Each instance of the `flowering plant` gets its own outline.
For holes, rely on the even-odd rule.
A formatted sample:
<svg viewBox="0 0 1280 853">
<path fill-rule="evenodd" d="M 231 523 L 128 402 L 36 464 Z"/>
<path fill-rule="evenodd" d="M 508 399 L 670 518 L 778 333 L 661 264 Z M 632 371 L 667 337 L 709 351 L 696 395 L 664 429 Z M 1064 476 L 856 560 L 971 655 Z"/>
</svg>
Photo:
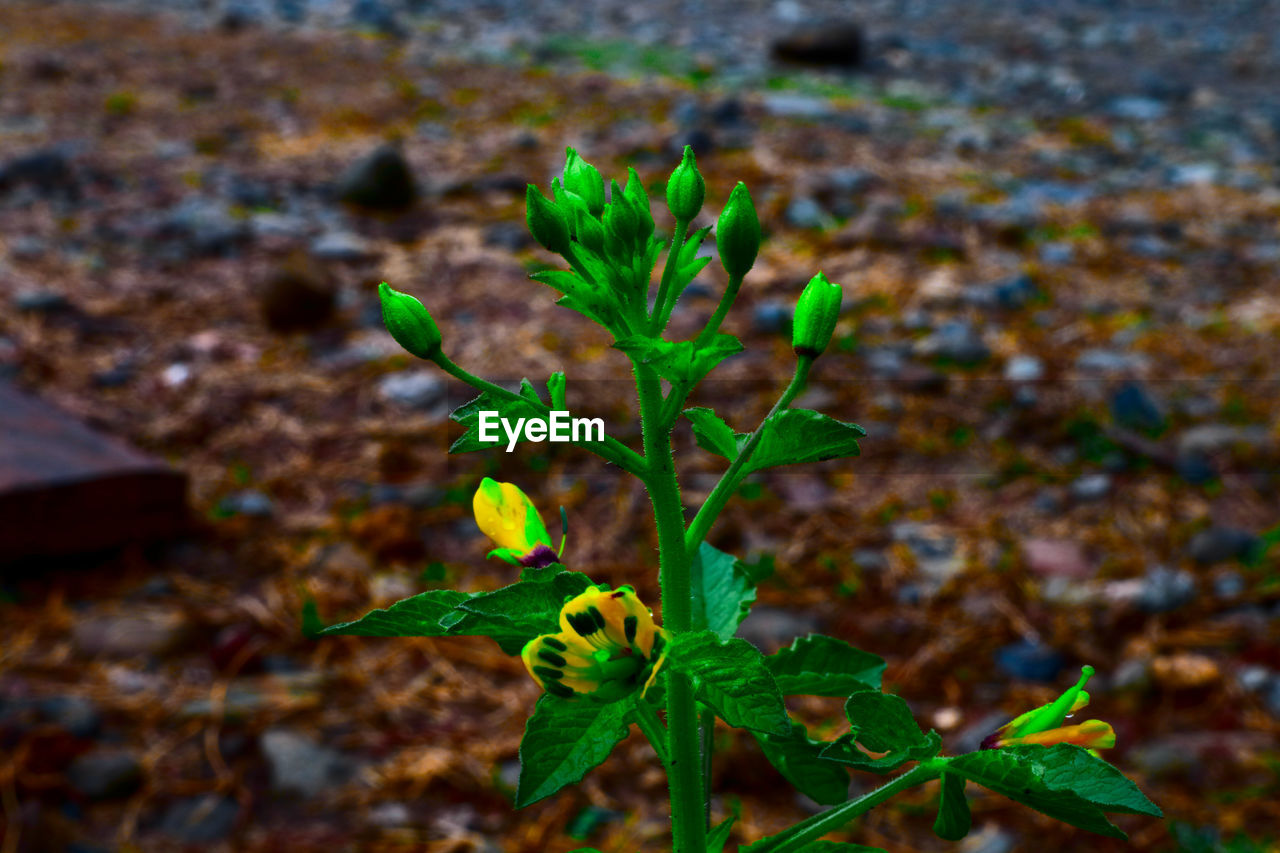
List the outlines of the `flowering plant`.
<svg viewBox="0 0 1280 853">
<path fill-rule="evenodd" d="M 842 289 L 818 272 L 798 298 L 793 325 L 794 375 L 757 428 L 741 434 L 710 408 L 685 407 L 690 394 L 707 374 L 744 346 L 719 329 L 759 251 L 761 228 L 747 187 L 738 183 L 717 221 L 714 240 L 729 282 L 714 312 L 693 340 L 672 341 L 663 336 L 678 299 L 710 259 L 698 253 L 711 228 L 689 231 L 707 192 L 689 148 L 667 183 L 667 207 L 675 219 L 671 241 L 658 237 L 646 189 L 633 168 L 624 187 L 612 181 L 607 196 L 600 172 L 571 149 L 550 199 L 534 186 L 527 188 L 527 221 L 535 240 L 569 265 L 532 276 L 560 293 L 559 303 L 607 329 L 634 369 L 644 435 L 640 452 L 609 436 L 572 440 L 644 482 L 653 506 L 660 555 L 661 627 L 628 585 L 614 590 L 564 566 L 533 503 L 514 485 L 484 479 L 474 496 L 476 523 L 497 545 L 491 555 L 523 567 L 518 582 L 486 593 L 433 589 L 322 632 L 366 636 L 490 636 L 508 654 L 519 655 L 543 690 L 521 743 L 517 807 L 549 797 L 605 760 L 634 722 L 649 739 L 669 778 L 673 848 L 680 853 L 720 852 L 731 837 L 733 817 L 711 828 L 707 805 L 715 718 L 751 732 L 771 762 L 796 788 L 828 809 L 740 849 L 761 853 L 868 848 L 818 840 L 910 786 L 941 780 L 935 832 L 944 839 L 962 839 L 971 828 L 965 785 L 973 782 L 1065 822 L 1103 835 L 1125 838 L 1105 812 L 1161 816 L 1158 807 L 1095 750 L 1114 745 L 1114 731 L 1100 720 L 1065 726 L 1066 717 L 1089 701 L 1083 688 L 1093 668 L 1055 702 L 1015 718 L 970 753 L 944 757 L 938 733 L 921 731 L 904 700 L 880 690 L 885 661 L 836 638 L 810 633 L 770 656 L 734 634 L 755 599 L 754 581 L 738 560 L 704 541 L 718 515 L 749 474 L 775 466 L 858 456 L 862 428 L 792 404 L 831 340 L 840 313 Z M 386 326 L 403 347 L 481 392 L 452 415 L 466 429 L 450 452 L 478 451 L 498 446 L 480 429 L 481 411 L 539 422 L 567 409 L 565 374 L 549 377 L 545 396 L 526 378 L 517 392 L 472 375 L 446 356 L 437 324 L 418 300 L 383 283 L 380 292 Z M 671 433 L 681 416 L 691 424 L 697 446 L 728 461 L 723 475 L 687 524 L 672 454 Z M 843 697 L 851 731 L 830 742 L 816 741 L 789 715 L 783 698 L 792 694 Z M 849 799 L 849 769 L 885 774 L 913 766 L 874 791 Z M 653 271 L 665 249 L 666 259 L 655 290 Z"/>
</svg>

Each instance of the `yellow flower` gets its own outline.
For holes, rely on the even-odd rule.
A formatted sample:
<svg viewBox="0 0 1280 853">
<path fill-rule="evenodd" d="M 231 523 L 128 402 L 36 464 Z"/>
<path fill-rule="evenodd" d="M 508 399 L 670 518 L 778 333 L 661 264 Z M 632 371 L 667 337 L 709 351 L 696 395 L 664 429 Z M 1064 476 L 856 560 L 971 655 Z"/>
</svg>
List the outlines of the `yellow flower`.
<svg viewBox="0 0 1280 853">
<path fill-rule="evenodd" d="M 655 625 L 651 614 L 628 585 L 611 592 L 606 585 L 589 589 L 567 601 L 560 613 L 560 633 L 539 636 L 525 645 L 521 656 L 532 677 L 548 692 L 566 698 L 585 696 L 601 702 L 611 702 L 639 690 L 644 694 L 656 678 L 669 638 L 663 629 Z"/>
<path fill-rule="evenodd" d="M 1089 694 L 1082 689 L 1095 671 L 1092 666 L 1083 666 L 1080 680 L 1053 702 L 1022 714 L 1000 728 L 982 742 L 981 749 L 1037 744 L 1047 746 L 1062 743 L 1078 745 L 1092 750 L 1114 747 L 1116 738 L 1111 724 L 1098 720 L 1089 720 L 1076 725 L 1064 726 L 1063 722 L 1072 714 L 1089 704 Z"/>
<path fill-rule="evenodd" d="M 500 558 L 510 563 L 532 568 L 542 567 L 559 561 L 559 554 L 551 549 L 551 538 L 536 509 L 526 495 L 513 483 L 500 483 L 486 476 L 473 497 L 473 509 L 478 527 L 498 546 L 487 555 Z"/>
</svg>

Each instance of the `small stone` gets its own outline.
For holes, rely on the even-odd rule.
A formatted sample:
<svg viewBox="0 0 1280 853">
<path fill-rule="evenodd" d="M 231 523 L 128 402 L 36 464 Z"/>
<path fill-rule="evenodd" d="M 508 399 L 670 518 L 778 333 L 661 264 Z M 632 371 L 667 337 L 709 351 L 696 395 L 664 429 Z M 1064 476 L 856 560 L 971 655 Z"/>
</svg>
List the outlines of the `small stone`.
<svg viewBox="0 0 1280 853">
<path fill-rule="evenodd" d="M 48 252 L 48 244 L 43 239 L 30 235 L 20 235 L 11 240 L 8 247 L 10 256 L 17 260 L 29 261 L 41 258 Z"/>
<path fill-rule="evenodd" d="M 259 288 L 259 305 L 264 322 L 273 332 L 284 333 L 316 330 L 327 324 L 333 317 L 336 304 L 336 292 L 332 277 L 324 266 L 297 252 L 270 274 Z"/>
<path fill-rule="evenodd" d="M 393 829 L 408 826 L 412 823 L 413 819 L 411 811 L 405 803 L 395 801 L 380 803 L 369 810 L 368 817 L 369 823 L 382 829 Z"/>
<path fill-rule="evenodd" d="M 378 382 L 377 393 L 383 399 L 413 410 L 428 411 L 435 409 L 446 400 L 447 382 L 434 371 L 422 370 L 407 370 L 387 374 Z"/>
<path fill-rule="evenodd" d="M 1228 571 L 1214 578 L 1213 585 L 1215 596 L 1222 600 L 1230 601 L 1238 598 L 1245 592 L 1246 586 L 1245 578 L 1237 571 Z"/>
<path fill-rule="evenodd" d="M 1007 310 L 1021 309 L 1038 297 L 1040 292 L 1034 281 L 1029 275 L 1022 274 L 988 284 L 971 286 L 965 294 L 965 301 L 981 307 L 992 307 Z"/>
<path fill-rule="evenodd" d="M 1062 511 L 1064 503 L 1061 495 L 1055 490 L 1046 489 L 1039 492 L 1033 500 L 1033 508 L 1040 513 L 1048 515 L 1056 515 Z"/>
<path fill-rule="evenodd" d="M 1107 111 L 1116 118 L 1137 121 L 1155 121 L 1164 117 L 1168 109 L 1166 104 L 1153 98 L 1141 96 L 1127 96 L 1114 99 L 1108 106 Z"/>
<path fill-rule="evenodd" d="M 1193 601 L 1197 593 L 1195 578 L 1186 570 L 1172 570 L 1158 565 L 1147 572 L 1135 601 L 1139 608 L 1148 613 L 1160 613 L 1174 611 Z"/>
<path fill-rule="evenodd" d="M 1025 641 L 1003 647 L 996 652 L 996 661 L 998 666 L 1012 677 L 1024 680 L 1045 683 L 1053 683 L 1065 664 L 1061 654 L 1051 648 Z"/>
<path fill-rule="evenodd" d="M 113 799 L 127 796 L 138 790 L 142 783 L 142 769 L 137 757 L 122 751 L 99 749 L 75 758 L 67 769 L 67 780 L 72 790 L 83 796 L 93 800 Z"/>
<path fill-rule="evenodd" d="M 79 738 L 90 738 L 95 736 L 102 727 L 102 715 L 97 706 L 89 699 L 75 696 L 51 696 L 37 700 L 36 705 L 38 712 L 42 718 Z"/>
<path fill-rule="evenodd" d="M 533 246 L 533 240 L 525 225 L 511 222 L 499 222 L 486 227 L 484 234 L 484 241 L 485 245 L 502 249 L 512 253 L 523 251 Z"/>
<path fill-rule="evenodd" d="M 318 744 L 305 735 L 290 729 L 272 728 L 263 733 L 260 740 L 261 750 L 269 765 L 272 790 L 278 793 L 314 797 L 328 789 L 344 785 L 353 778 L 356 768 L 355 762 L 349 757 L 335 750 Z"/>
<path fill-rule="evenodd" d="M 889 568 L 889 562 L 887 557 L 882 551 L 874 549 L 858 549 L 852 553 L 852 564 L 862 572 L 875 574 L 886 572 Z"/>
<path fill-rule="evenodd" d="M 1098 501 L 1106 497 L 1110 492 L 1112 484 L 1112 479 L 1110 475 L 1105 473 L 1082 475 L 1071 483 L 1069 489 L 1071 496 L 1076 500 L 1082 502 Z"/>
<path fill-rule="evenodd" d="M 1213 482 L 1218 479 L 1218 472 L 1212 461 L 1204 453 L 1180 453 L 1175 460 L 1174 466 L 1176 471 L 1188 484 L 1196 486 L 1203 486 Z"/>
<path fill-rule="evenodd" d="M 789 646 L 795 638 L 819 631 L 821 627 L 815 617 L 807 612 L 799 612 L 762 605 L 752 609 L 749 615 L 738 628 L 737 636 L 748 641 L 769 655 L 784 646 Z"/>
<path fill-rule="evenodd" d="M 72 643 L 82 655 L 93 657 L 128 658 L 132 657 L 161 656 L 179 647 L 187 638 L 189 625 L 185 617 L 180 611 L 164 609 L 141 609 L 134 607 L 128 615 L 82 617 L 74 623 L 71 633 Z"/>
<path fill-rule="evenodd" d="M 1041 262 L 1054 266 L 1067 266 L 1075 261 L 1075 247 L 1069 243 L 1055 241 L 1043 244 L 1039 247 L 1038 254 Z"/>
<path fill-rule="evenodd" d="M 262 492 L 252 490 L 234 493 L 223 498 L 218 505 L 219 514 L 230 516 L 243 516 L 261 518 L 271 518 L 275 513 L 275 506 L 271 499 Z"/>
<path fill-rule="evenodd" d="M 1091 349 L 1085 351 L 1077 358 L 1076 365 L 1077 369 L 1086 372 L 1108 374 L 1117 374 L 1146 371 L 1150 364 L 1144 355 L 1104 349 Z"/>
<path fill-rule="evenodd" d="M 1158 403 L 1144 385 L 1130 381 L 1122 384 L 1112 396 L 1110 402 L 1112 416 L 1118 425 L 1145 432 L 1159 432 L 1165 427 L 1166 419 L 1162 406 Z"/>
<path fill-rule="evenodd" d="M 752 312 L 751 326 L 753 331 L 761 334 L 784 335 L 790 334 L 792 309 L 789 305 L 775 300 L 769 300 L 760 303 L 755 306 Z"/>
<path fill-rule="evenodd" d="M 191 378 L 192 372 L 190 365 L 179 363 L 175 363 L 167 366 L 161 373 L 160 379 L 162 384 L 166 387 L 175 388 L 185 384 Z"/>
<path fill-rule="evenodd" d="M 1214 526 L 1196 533 L 1189 543 L 1188 554 L 1193 561 L 1201 565 L 1210 565 L 1231 560 L 1248 560 L 1261 545 L 1261 539 L 1248 531 L 1220 526 Z"/>
<path fill-rule="evenodd" d="M 1027 355 L 1014 355 L 1007 361 L 1004 372 L 1004 376 L 1007 380 L 1017 382 L 1027 382 L 1043 379 L 1045 371 L 1043 362 L 1038 357 Z"/>
<path fill-rule="evenodd" d="M 121 363 L 93 375 L 92 380 L 95 387 L 103 389 L 119 388 L 129 384 L 133 380 L 135 373 L 132 365 L 128 363 Z"/>
<path fill-rule="evenodd" d="M 944 323 L 932 334 L 918 342 L 915 349 L 918 355 L 940 358 L 960 364 L 969 365 L 980 363 L 990 357 L 990 350 L 978 332 L 966 321 L 952 320 Z"/>
<path fill-rule="evenodd" d="M 21 290 L 15 296 L 13 302 L 15 308 L 18 312 L 47 315 L 60 313 L 68 311 L 71 307 L 70 303 L 64 295 L 53 291 L 45 290 Z"/>
<path fill-rule="evenodd" d="M 159 824 L 159 832 L 185 844 L 214 844 L 232 835 L 240 815 L 240 806 L 235 799 L 210 793 L 176 801 L 166 811 Z"/>
<path fill-rule="evenodd" d="M 854 21 L 817 21 L 802 25 L 774 39 L 770 47 L 771 56 L 774 60 L 791 63 L 849 68 L 856 68 L 865 62 L 865 40 L 862 28 Z"/>
<path fill-rule="evenodd" d="M 957 849 L 958 853 L 1010 853 L 1017 848 L 1019 839 L 1013 834 L 993 823 L 987 823 L 976 831 L 969 834 L 962 840 Z"/>
<path fill-rule="evenodd" d="M 391 145 L 384 145 L 350 166 L 337 181 L 336 192 L 341 201 L 361 207 L 376 210 L 402 210 L 412 205 L 417 197 L 418 191 L 411 168 L 399 149 Z M 366 5 L 365 0 L 358 0 L 357 6 Z"/>
<path fill-rule="evenodd" d="M 1077 542 L 1068 540 L 1028 539 L 1022 543 L 1023 553 L 1030 571 L 1043 577 L 1060 576 L 1078 579 L 1089 578 L 1093 573 L 1093 569 L 1085 554 L 1082 546 Z"/>
<path fill-rule="evenodd" d="M 790 92 L 773 92 L 763 95 L 763 106 L 770 115 L 782 118 L 817 120 L 828 118 L 833 115 L 834 109 L 830 101 L 824 98 Z"/>
<path fill-rule="evenodd" d="M 363 237 L 348 231 L 330 231 L 319 236 L 310 244 L 309 251 L 312 257 L 318 260 L 328 261 L 357 262 L 368 260 L 377 256 L 377 252 Z"/>
<path fill-rule="evenodd" d="M 1178 450 L 1180 454 L 1207 454 L 1230 450 L 1236 447 L 1251 449 L 1267 445 L 1269 440 L 1266 427 L 1248 426 L 1236 426 L 1225 424 L 1204 424 L 1183 431 L 1178 438 Z"/>
<path fill-rule="evenodd" d="M 30 152 L 19 156 L 0 166 L 0 194 L 22 183 L 33 186 L 43 193 L 51 193 L 57 190 L 74 191 L 75 177 L 71 163 L 66 154 L 56 148 L 49 148 Z"/>
<path fill-rule="evenodd" d="M 155 236 L 160 239 L 177 241 L 187 253 L 196 256 L 217 256 L 229 254 L 248 239 L 250 232 L 246 222 L 233 215 L 227 203 L 221 200 L 199 196 L 189 196 L 162 216 L 157 225 Z"/>
<path fill-rule="evenodd" d="M 816 200 L 808 197 L 799 197 L 791 201 L 786 210 L 785 217 L 789 225 L 793 227 L 807 229 L 816 229 L 824 227 L 831 219 Z"/>
</svg>

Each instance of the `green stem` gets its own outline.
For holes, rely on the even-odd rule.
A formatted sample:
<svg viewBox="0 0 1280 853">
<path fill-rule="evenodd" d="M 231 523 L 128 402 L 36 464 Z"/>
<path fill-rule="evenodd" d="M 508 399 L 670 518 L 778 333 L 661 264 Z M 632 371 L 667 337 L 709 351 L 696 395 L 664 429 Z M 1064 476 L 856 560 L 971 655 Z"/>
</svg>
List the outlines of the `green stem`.
<svg viewBox="0 0 1280 853">
<path fill-rule="evenodd" d="M 800 850 L 813 841 L 841 827 L 872 808 L 904 790 L 935 779 L 941 772 L 930 764 L 921 764 L 888 783 L 864 795 L 806 819 L 776 835 L 752 845 L 752 853 L 789 853 Z"/>
<path fill-rule="evenodd" d="M 794 375 L 789 385 L 750 437 L 716 485 L 690 524 L 685 536 L 686 551 L 691 555 L 698 548 L 729 499 L 739 486 L 746 466 L 763 436 L 763 427 L 774 414 L 785 409 L 804 390 L 814 357 L 802 355 L 798 358 Z"/>
<path fill-rule="evenodd" d="M 668 768 L 669 758 L 667 746 L 667 733 L 658 717 L 655 709 L 644 698 L 637 696 L 635 703 L 637 724 L 649 741 L 664 766 Z"/>
<path fill-rule="evenodd" d="M 706 706 L 701 706 L 699 718 L 700 739 L 703 763 L 702 770 L 703 790 L 710 793 L 714 738 L 715 711 Z M 711 809 L 711 798 L 707 795 L 705 818 L 708 829 L 710 825 Z"/>
<path fill-rule="evenodd" d="M 677 219 L 675 234 L 669 248 L 655 303 L 650 331 L 651 335 L 655 336 L 660 335 L 666 324 L 665 319 L 669 312 L 666 306 L 677 259 L 687 237 L 689 222 Z"/>
<path fill-rule="evenodd" d="M 715 311 L 695 341 L 695 349 L 702 347 L 712 339 L 718 330 L 734 301 L 742 283 L 743 276 L 731 276 L 727 286 Z"/>
<path fill-rule="evenodd" d="M 656 373 L 650 366 L 633 362 L 639 395 L 644 441 L 646 469 L 642 476 L 648 490 L 655 513 L 659 544 L 663 627 L 673 635 L 689 632 L 692 622 L 692 601 L 689 559 L 684 542 L 684 518 L 670 441 L 670 425 L 661 424 L 662 390 Z M 706 838 L 706 803 L 702 785 L 697 714 L 693 686 L 688 676 L 671 670 L 667 680 L 668 771 L 675 853 L 704 853 Z"/>
<path fill-rule="evenodd" d="M 602 442 L 588 441 L 575 441 L 571 443 L 597 454 L 608 461 L 641 478 L 645 469 L 645 460 L 633 450 L 610 436 L 606 436 Z M 543 414 L 549 414 L 551 409 L 539 402 L 535 403 L 519 394 L 468 372 L 456 364 L 441 352 L 438 352 L 433 360 L 443 370 L 450 375 L 479 390 L 488 391 L 502 398 L 521 401 Z"/>
</svg>

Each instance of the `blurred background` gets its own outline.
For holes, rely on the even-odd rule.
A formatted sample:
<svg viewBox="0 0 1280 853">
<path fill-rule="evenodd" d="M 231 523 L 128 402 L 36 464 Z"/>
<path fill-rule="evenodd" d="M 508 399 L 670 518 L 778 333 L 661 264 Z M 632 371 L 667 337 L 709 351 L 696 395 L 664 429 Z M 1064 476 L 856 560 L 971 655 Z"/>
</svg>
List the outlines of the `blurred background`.
<svg viewBox="0 0 1280 853">
<path fill-rule="evenodd" d="M 744 431 L 754 426 L 790 376 L 789 315 L 802 286 L 819 268 L 844 285 L 846 312 L 801 404 L 867 427 L 862 458 L 758 474 L 732 503 L 709 540 L 745 558 L 762 586 L 742 634 L 769 652 L 805 631 L 824 631 L 887 658 L 886 682 L 954 754 L 1072 682 L 1084 662 L 1098 667 L 1089 714 L 1114 723 L 1120 742 L 1107 755 L 1166 809 L 1166 821 L 1119 817 L 1130 845 L 1089 836 L 971 787 L 975 832 L 957 846 L 932 837 L 932 787 L 870 813 L 846 837 L 893 851 L 1262 851 L 1280 840 L 1280 208 L 1280 5 L 1263 2 L 800 2 L 589 3 L 351 0 L 125 0 L 0 4 L 0 791 L 1 851 L 228 850 L 626 851 L 663 849 L 666 783 L 642 737 L 633 736 L 578 788 L 516 813 L 517 743 L 538 691 L 517 662 L 483 639 L 308 639 L 307 632 L 429 588 L 489 589 L 513 580 L 471 521 L 470 498 L 483 475 L 519 483 L 550 518 L 567 509 L 569 566 L 657 602 L 655 542 L 644 491 L 590 455 L 557 445 L 448 458 L 466 388 L 399 351 L 380 325 L 378 281 L 419 296 L 439 321 L 450 356 L 473 372 L 507 381 L 567 370 L 569 403 L 638 445 L 626 359 L 528 275 L 551 262 L 523 229 L 524 184 L 548 185 L 570 144 L 612 178 L 634 165 L 652 189 L 659 229 L 670 228 L 661 191 L 683 145 L 693 145 L 709 189 L 701 224 L 712 224 L 736 180 L 750 185 L 767 240 L 726 327 L 749 347 L 693 397 Z M 772 832 L 816 809 L 791 793 L 751 740 L 720 731 L 713 814 L 743 807 L 735 844 Z M 671 333 L 690 335 L 713 310 L 725 278 L 714 262 L 680 301 Z M 680 426 L 685 500 L 696 508 L 721 470 Z M 792 709 L 821 738 L 847 729 L 838 701 L 800 699 Z"/>
</svg>

